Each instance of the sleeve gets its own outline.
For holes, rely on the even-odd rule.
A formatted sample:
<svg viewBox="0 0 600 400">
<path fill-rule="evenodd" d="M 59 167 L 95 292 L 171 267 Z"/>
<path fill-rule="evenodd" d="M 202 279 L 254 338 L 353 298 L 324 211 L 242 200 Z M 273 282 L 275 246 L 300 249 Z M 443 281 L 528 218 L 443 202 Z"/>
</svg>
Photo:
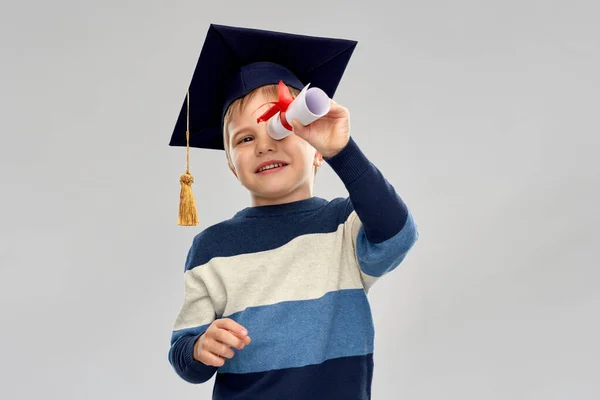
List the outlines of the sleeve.
<svg viewBox="0 0 600 400">
<path fill-rule="evenodd" d="M 367 292 L 378 279 L 395 269 L 405 258 L 418 239 L 419 234 L 412 213 L 393 187 L 385 178 L 376 166 L 371 163 L 351 136 L 347 145 L 336 155 L 325 160 L 340 178 L 350 194 L 346 201 L 344 228 L 354 250 L 364 287 Z"/>
<path fill-rule="evenodd" d="M 197 272 L 203 266 L 196 266 L 197 253 L 199 249 L 199 241 L 197 236 L 188 253 L 184 277 L 184 297 L 182 306 L 175 322 L 171 337 L 171 343 L 168 358 L 170 363 L 178 375 L 187 382 L 198 384 L 203 383 L 211 379 L 218 367 L 210 366 L 195 360 L 193 356 L 194 346 L 198 338 L 205 332 L 216 317 L 215 309 L 206 286 Z"/>
</svg>

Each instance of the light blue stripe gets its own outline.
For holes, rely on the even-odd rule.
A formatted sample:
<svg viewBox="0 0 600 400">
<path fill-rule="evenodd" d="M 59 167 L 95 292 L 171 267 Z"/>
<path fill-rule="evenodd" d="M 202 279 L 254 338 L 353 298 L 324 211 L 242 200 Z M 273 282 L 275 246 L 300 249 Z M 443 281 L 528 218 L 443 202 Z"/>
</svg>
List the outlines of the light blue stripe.
<svg viewBox="0 0 600 400">
<path fill-rule="evenodd" d="M 368 275 L 379 278 L 389 272 L 393 271 L 404 259 L 409 251 L 413 246 L 418 238 L 418 231 L 411 213 L 409 212 L 404 226 L 396 235 L 385 241 L 380 243 L 371 243 L 367 238 L 363 227 L 360 228 L 357 238 L 356 249 L 360 267 Z"/>
<path fill-rule="evenodd" d="M 188 335 L 192 335 L 195 336 L 205 332 L 211 324 L 206 324 L 201 326 L 196 327 L 177 330 L 173 331 L 171 339 L 171 345 L 173 345 L 180 337 Z"/>
<path fill-rule="evenodd" d="M 349 356 L 366 355 L 373 352 L 374 328 L 370 307 L 364 289 L 353 289 L 331 292 L 316 300 L 293 301 L 283 302 L 272 305 L 248 308 L 242 312 L 236 313 L 229 317 L 242 325 L 248 330 L 252 343 L 240 351 L 236 349 L 234 358 L 226 360 L 225 365 L 219 369 L 219 373 L 247 373 L 319 364 L 329 359 Z M 178 337 L 182 334 L 198 332 L 205 327 L 174 331 L 174 337 Z"/>
</svg>

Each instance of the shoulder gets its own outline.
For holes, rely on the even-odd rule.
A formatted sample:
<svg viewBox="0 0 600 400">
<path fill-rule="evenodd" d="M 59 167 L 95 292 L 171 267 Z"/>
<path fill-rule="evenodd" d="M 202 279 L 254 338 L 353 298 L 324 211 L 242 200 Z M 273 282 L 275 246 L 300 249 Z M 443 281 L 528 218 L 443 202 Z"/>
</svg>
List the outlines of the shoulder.
<svg viewBox="0 0 600 400">
<path fill-rule="evenodd" d="M 207 227 L 195 235 L 192 241 L 187 257 L 185 269 L 189 270 L 197 266 L 205 264 L 212 258 L 216 256 L 223 255 L 223 250 L 227 245 L 235 242 L 235 238 L 238 237 L 242 229 L 242 222 L 240 219 L 233 218 L 216 223 Z"/>
<path fill-rule="evenodd" d="M 343 223 L 347 220 L 354 210 L 353 205 L 349 197 L 338 197 L 331 200 L 326 207 L 327 211 L 336 217 L 339 223 Z"/>
</svg>

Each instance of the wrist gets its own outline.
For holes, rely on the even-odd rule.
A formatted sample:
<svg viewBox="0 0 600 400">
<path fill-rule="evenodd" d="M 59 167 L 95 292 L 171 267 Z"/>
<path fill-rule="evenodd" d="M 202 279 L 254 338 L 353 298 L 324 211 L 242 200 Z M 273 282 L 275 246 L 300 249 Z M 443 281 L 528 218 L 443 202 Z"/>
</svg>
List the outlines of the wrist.
<svg viewBox="0 0 600 400">
<path fill-rule="evenodd" d="M 350 136 L 347 136 L 342 142 L 341 144 L 336 144 L 338 145 L 333 146 L 333 148 L 328 150 L 328 151 L 321 152 L 321 154 L 325 160 L 327 158 L 329 159 L 334 157 L 342 151 L 348 145 L 350 140 Z"/>
<path fill-rule="evenodd" d="M 331 157 L 324 157 L 324 159 L 341 179 L 346 186 L 347 187 L 364 173 L 371 167 L 371 164 L 352 137 L 350 137 L 347 143 L 341 150 Z"/>
</svg>

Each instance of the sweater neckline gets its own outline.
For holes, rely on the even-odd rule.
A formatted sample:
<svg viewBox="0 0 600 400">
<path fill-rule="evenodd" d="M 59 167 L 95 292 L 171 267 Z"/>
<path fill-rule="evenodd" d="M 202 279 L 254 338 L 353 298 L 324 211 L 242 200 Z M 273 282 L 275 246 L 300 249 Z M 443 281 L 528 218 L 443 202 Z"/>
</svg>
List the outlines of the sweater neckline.
<svg viewBox="0 0 600 400">
<path fill-rule="evenodd" d="M 314 196 L 309 198 L 280 204 L 257 206 L 250 206 L 243 209 L 235 214 L 235 217 L 243 217 L 247 218 L 280 216 L 284 215 L 317 210 L 322 207 L 327 203 L 327 200 L 320 197 Z"/>
</svg>

